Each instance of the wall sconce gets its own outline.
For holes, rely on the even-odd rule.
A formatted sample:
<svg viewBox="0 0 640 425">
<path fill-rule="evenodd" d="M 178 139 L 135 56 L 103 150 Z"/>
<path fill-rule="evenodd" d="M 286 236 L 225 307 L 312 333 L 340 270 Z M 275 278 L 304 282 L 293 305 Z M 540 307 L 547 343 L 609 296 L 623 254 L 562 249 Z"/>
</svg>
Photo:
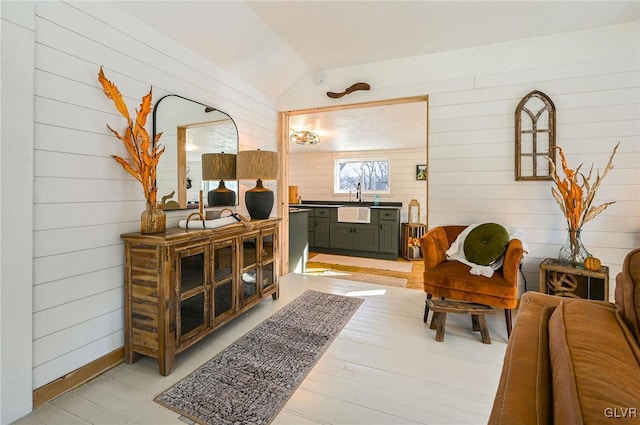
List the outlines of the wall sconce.
<svg viewBox="0 0 640 425">
<path fill-rule="evenodd" d="M 248 212 L 252 219 L 264 219 L 269 218 L 274 202 L 274 193 L 270 189 L 263 187 L 262 180 L 273 180 L 277 179 L 278 173 L 278 156 L 277 152 L 257 150 L 252 150 L 248 151 L 241 151 L 237 153 L 236 174 L 237 179 L 257 179 L 256 186 L 245 193 L 245 202 Z"/>
<path fill-rule="evenodd" d="M 236 192 L 225 187 L 224 180 L 236 180 L 236 155 L 232 154 L 218 153 L 208 153 L 202 155 L 202 180 L 220 180 L 218 187 L 208 192 L 208 206 L 232 206 L 236 204 Z"/>
</svg>

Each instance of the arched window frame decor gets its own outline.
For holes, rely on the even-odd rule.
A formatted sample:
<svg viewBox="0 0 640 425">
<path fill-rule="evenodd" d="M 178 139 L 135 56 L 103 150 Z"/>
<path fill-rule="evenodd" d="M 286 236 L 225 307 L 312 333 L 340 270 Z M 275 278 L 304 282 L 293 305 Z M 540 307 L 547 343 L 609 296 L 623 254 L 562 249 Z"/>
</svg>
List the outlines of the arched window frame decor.
<svg viewBox="0 0 640 425">
<path fill-rule="evenodd" d="M 516 109 L 515 116 L 515 163 L 516 181 L 525 180 L 551 180 L 551 167 L 542 167 L 540 161 L 551 161 L 555 164 L 555 149 L 550 149 L 556 145 L 556 114 L 555 105 L 547 95 L 540 91 L 534 90 L 525 96 L 519 103 Z M 548 150 L 542 152 L 538 150 L 538 135 L 542 133 L 548 133 Z M 523 153 L 522 144 L 522 134 L 531 134 L 532 138 L 531 152 Z M 538 99 L 544 103 L 544 107 L 535 112 L 527 107 L 527 103 L 533 98 Z M 523 157 L 531 157 L 532 161 L 532 170 L 525 172 L 522 171 Z M 531 121 L 531 130 L 523 130 L 523 117 L 528 117 Z M 547 116 L 548 118 L 546 123 L 538 122 L 544 113 L 548 111 Z M 542 169 L 546 173 L 539 173 Z"/>
</svg>

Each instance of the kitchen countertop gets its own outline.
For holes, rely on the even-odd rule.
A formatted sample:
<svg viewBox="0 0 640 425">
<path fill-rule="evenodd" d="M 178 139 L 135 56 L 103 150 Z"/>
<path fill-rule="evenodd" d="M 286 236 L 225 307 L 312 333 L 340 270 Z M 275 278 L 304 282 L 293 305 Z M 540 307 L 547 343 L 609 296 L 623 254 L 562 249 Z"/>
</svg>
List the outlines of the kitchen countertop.
<svg viewBox="0 0 640 425">
<path fill-rule="evenodd" d="M 290 208 L 304 207 L 325 208 L 336 208 L 348 206 L 351 207 L 368 207 L 374 209 L 399 209 L 403 206 L 401 202 L 382 202 L 378 205 L 376 205 L 372 202 L 364 202 L 360 203 L 356 202 L 347 202 L 339 203 L 341 202 L 323 201 L 304 201 L 300 204 L 290 204 Z"/>
</svg>

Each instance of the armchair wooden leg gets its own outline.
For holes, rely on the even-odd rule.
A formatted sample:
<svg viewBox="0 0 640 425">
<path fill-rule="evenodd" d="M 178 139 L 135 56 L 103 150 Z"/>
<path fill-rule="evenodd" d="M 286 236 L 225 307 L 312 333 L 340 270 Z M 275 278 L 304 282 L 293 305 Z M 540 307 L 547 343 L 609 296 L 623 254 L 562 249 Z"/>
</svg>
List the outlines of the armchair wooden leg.
<svg viewBox="0 0 640 425">
<path fill-rule="evenodd" d="M 512 329 L 512 318 L 511 309 L 506 309 L 504 310 L 505 316 L 505 318 L 507 330 L 508 339 L 510 337 Z"/>
<path fill-rule="evenodd" d="M 428 319 L 429 310 L 428 303 L 427 305 L 425 300 L 425 305 L 424 320 L 423 318 L 424 323 L 426 323 Z M 427 293 L 427 299 L 432 299 L 432 294 Z"/>
</svg>

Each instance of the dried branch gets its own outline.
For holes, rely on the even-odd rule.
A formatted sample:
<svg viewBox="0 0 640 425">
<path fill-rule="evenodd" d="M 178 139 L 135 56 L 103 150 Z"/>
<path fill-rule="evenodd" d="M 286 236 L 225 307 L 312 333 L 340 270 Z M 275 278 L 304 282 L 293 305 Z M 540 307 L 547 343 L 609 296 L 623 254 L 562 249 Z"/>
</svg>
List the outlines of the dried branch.
<svg viewBox="0 0 640 425">
<path fill-rule="evenodd" d="M 596 207 L 591 206 L 601 182 L 613 167 L 613 159 L 617 151 L 619 142 L 614 148 L 602 176 L 597 170 L 595 181 L 591 182 L 593 167 L 592 165 L 587 176 L 580 172 L 581 164 L 574 170 L 569 168 L 562 148 L 556 145 L 551 149 L 558 149 L 561 158 L 563 171 L 566 178 L 561 179 L 558 174 L 554 163 L 550 160 L 551 176 L 558 188 L 551 188 L 552 195 L 560 207 L 566 219 L 569 230 L 579 230 L 584 224 L 597 216 L 615 201 L 607 202 Z M 582 184 L 577 181 L 580 176 Z"/>
<path fill-rule="evenodd" d="M 98 80 L 102 85 L 105 95 L 114 102 L 116 108 L 127 121 L 127 127 L 122 135 L 107 125 L 108 129 L 123 143 L 131 157 L 130 162 L 116 155 L 112 156 L 121 166 L 141 183 L 147 202 L 155 205 L 157 197 L 156 174 L 157 165 L 160 157 L 164 151 L 164 147 L 160 147 L 159 142 L 161 133 L 157 135 L 151 144 L 151 138 L 145 127 L 147 118 L 152 108 L 152 89 L 143 97 L 140 108 L 136 110 L 136 120 L 132 120 L 121 94 L 116 86 L 106 78 L 101 67 L 98 76 Z"/>
</svg>

